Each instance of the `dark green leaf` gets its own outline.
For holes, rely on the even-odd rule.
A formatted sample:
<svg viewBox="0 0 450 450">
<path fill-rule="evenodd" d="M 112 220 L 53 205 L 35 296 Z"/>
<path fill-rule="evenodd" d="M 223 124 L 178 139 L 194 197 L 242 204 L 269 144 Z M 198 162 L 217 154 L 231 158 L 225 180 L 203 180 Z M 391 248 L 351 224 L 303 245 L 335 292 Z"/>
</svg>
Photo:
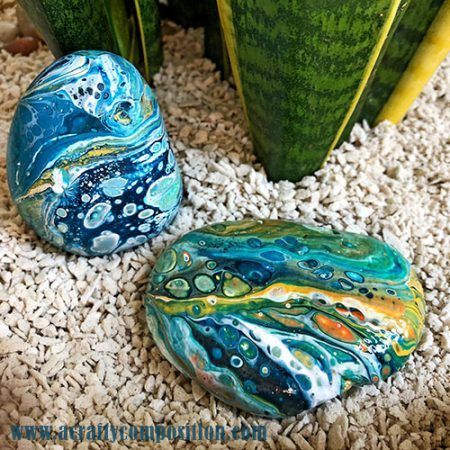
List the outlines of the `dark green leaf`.
<svg viewBox="0 0 450 450">
<path fill-rule="evenodd" d="M 135 10 L 136 14 L 137 28 L 139 32 L 139 42 L 141 46 L 145 78 L 149 81 L 159 69 L 162 63 L 162 46 L 158 4 L 156 0 L 134 0 Z"/>
<path fill-rule="evenodd" d="M 110 24 L 117 46 L 120 55 L 126 57 L 129 55 L 131 46 L 130 25 L 125 0 L 104 0 L 105 7 L 110 23 Z"/>
<path fill-rule="evenodd" d="M 118 48 L 110 29 L 110 25 L 103 1 L 81 0 L 19 0 L 20 5 L 24 8 L 48 44 L 55 56 L 60 56 L 81 49 L 108 50 L 118 53 Z"/>
<path fill-rule="evenodd" d="M 341 2 L 334 0 L 304 0 L 298 3 L 287 0 L 219 0 L 222 21 L 234 67 L 233 71 L 237 76 L 237 84 L 241 89 L 255 151 L 272 180 L 288 179 L 296 181 L 320 168 L 330 151 L 335 145 L 350 118 L 371 73 L 400 6 L 400 0 L 348 0 Z"/>
</svg>

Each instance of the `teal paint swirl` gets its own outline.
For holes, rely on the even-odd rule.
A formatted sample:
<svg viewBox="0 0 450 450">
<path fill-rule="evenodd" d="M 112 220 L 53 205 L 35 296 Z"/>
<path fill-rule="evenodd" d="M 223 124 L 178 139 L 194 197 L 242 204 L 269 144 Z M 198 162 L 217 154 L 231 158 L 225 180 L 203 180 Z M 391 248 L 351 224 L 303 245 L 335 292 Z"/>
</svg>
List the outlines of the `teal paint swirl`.
<svg viewBox="0 0 450 450">
<path fill-rule="evenodd" d="M 248 220 L 213 225 L 186 234 L 161 255 L 152 272 L 145 304 L 149 327 L 155 340 L 165 357 L 186 375 L 196 380 L 207 390 L 228 403 L 255 414 L 278 417 L 295 414 L 341 394 L 352 386 L 372 383 L 386 378 L 400 368 L 417 345 L 422 332 L 424 317 L 423 292 L 409 263 L 397 250 L 378 240 L 365 236 L 279 221 L 252 221 Z"/>
<path fill-rule="evenodd" d="M 56 61 L 36 78 L 20 101 L 12 123 L 8 148 L 8 178 L 11 195 L 25 221 L 42 237 L 58 247 L 83 255 L 101 255 L 130 248 L 141 243 L 158 234 L 172 221 L 178 209 L 182 194 L 181 178 L 158 105 L 151 90 L 134 66 L 121 57 L 110 53 L 97 51 L 79 51 Z"/>
</svg>

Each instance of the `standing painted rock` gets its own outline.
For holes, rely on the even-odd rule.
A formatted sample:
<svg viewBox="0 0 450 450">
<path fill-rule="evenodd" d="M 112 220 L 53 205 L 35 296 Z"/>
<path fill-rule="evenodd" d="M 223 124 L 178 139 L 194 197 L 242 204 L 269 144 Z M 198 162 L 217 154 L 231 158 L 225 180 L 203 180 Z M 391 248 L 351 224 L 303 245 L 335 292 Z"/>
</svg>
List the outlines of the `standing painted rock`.
<svg viewBox="0 0 450 450">
<path fill-rule="evenodd" d="M 134 66 L 121 57 L 107 52 L 93 51 L 80 51 L 57 60 L 37 77 L 20 100 L 11 126 L 7 158 L 8 180 L 12 197 L 25 221 L 44 239 L 65 250 L 82 255 L 102 255 L 127 249 L 144 242 L 157 234 L 172 221 L 178 209 L 182 194 L 181 178 L 158 105 L 151 90 Z"/>
<path fill-rule="evenodd" d="M 408 261 L 396 250 L 381 241 L 366 236 L 307 226 L 291 222 L 246 220 L 213 225 L 186 234 L 164 252 L 157 262 L 152 273 L 145 302 L 148 322 L 152 334 L 163 355 L 183 373 L 225 402 L 254 414 L 277 417 L 295 414 L 333 398 L 355 385 L 369 384 L 385 379 L 400 368 L 417 345 L 422 333 L 425 309 L 422 289 Z"/>
</svg>

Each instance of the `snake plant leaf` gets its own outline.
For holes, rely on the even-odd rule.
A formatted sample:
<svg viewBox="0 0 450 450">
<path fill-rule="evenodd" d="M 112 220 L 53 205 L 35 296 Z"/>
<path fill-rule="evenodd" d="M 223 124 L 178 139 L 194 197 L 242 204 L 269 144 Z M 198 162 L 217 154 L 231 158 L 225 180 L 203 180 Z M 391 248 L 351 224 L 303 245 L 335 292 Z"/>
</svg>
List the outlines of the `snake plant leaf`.
<svg viewBox="0 0 450 450">
<path fill-rule="evenodd" d="M 159 20 L 159 9 L 156 0 L 18 0 L 19 4 L 24 8 L 56 57 L 82 49 L 105 50 L 116 53 L 128 59 L 143 71 L 148 82 L 159 69 L 162 63 L 162 49 Z"/>
<path fill-rule="evenodd" d="M 224 79 L 228 79 L 231 74 L 231 69 L 229 61 L 228 54 L 221 26 L 216 0 L 205 0 L 205 16 L 204 45 L 205 57 L 211 60 L 215 63 L 217 68 L 221 73 Z"/>
<path fill-rule="evenodd" d="M 131 36 L 130 47 L 127 59 L 137 66 L 139 65 L 140 52 L 139 35 L 136 24 L 136 20 L 137 20 L 135 16 L 131 16 L 130 18 Z M 139 69 L 143 72 L 144 70 L 144 66 Z"/>
<path fill-rule="evenodd" d="M 412 0 L 403 15 L 399 16 L 400 21 L 376 69 L 373 73 L 372 79 L 364 93 L 340 141 L 347 139 L 352 127 L 356 121 L 366 120 L 369 124 L 373 125 L 382 120 L 388 120 L 394 123 L 398 122 L 406 113 L 410 105 L 420 92 L 424 85 L 450 49 L 449 24 L 441 16 L 445 17 L 450 7 L 450 0 Z M 417 65 L 421 54 L 427 61 L 421 63 L 420 76 L 422 82 L 417 82 L 417 77 L 410 77 L 411 66 Z M 441 31 L 443 38 L 442 48 L 437 48 L 436 34 L 433 30 L 440 25 L 434 22 L 442 22 Z M 433 35 L 428 38 L 434 41 L 427 47 L 427 37 L 429 32 Z"/>
<path fill-rule="evenodd" d="M 126 55 L 130 54 L 131 40 L 131 34 L 130 21 L 128 17 L 128 12 L 124 0 L 104 0 L 104 5 L 110 24 L 110 26 L 113 31 L 112 35 L 115 39 L 119 55 Z"/>
<path fill-rule="evenodd" d="M 388 120 L 395 123 L 405 115 L 409 107 L 438 66 L 450 50 L 450 0 L 414 0 L 409 7 L 396 32 L 382 61 L 369 94 L 358 120 L 366 119 L 369 123 L 374 124 L 382 120 Z M 416 76 L 411 76 L 417 66 L 421 66 Z M 400 90 L 404 91 L 399 95 Z"/>
<path fill-rule="evenodd" d="M 156 73 L 162 64 L 163 56 L 162 42 L 160 38 L 161 32 L 159 14 L 159 8 L 157 0 L 134 0 L 134 4 L 136 13 L 137 26 L 139 31 L 140 40 L 140 44 L 142 51 L 145 77 L 149 81 Z"/>
<path fill-rule="evenodd" d="M 296 181 L 318 169 L 339 140 L 355 110 L 379 58 L 402 4 L 402 0 L 347 0 L 340 2 L 333 0 L 305 0 L 301 2 L 293 2 L 289 0 L 218 0 L 220 17 L 235 80 L 243 102 L 256 154 L 264 166 L 269 177 L 273 180 L 286 179 Z"/>
<path fill-rule="evenodd" d="M 28 15 L 46 41 L 49 47 L 56 57 L 81 49 L 109 50 L 117 53 L 118 51 L 115 40 L 110 30 L 110 24 L 102 1 L 80 0 L 18 0 L 19 4 L 25 9 Z"/>
<path fill-rule="evenodd" d="M 386 52 L 388 52 L 394 44 L 393 41 L 399 27 L 411 3 L 414 3 L 415 0 L 405 0 L 397 11 L 393 24 L 385 41 L 379 56 L 376 62 L 373 70 L 349 121 L 348 122 L 345 129 L 335 147 L 341 146 L 340 145 L 349 138 L 352 129 L 357 120 L 361 121 L 366 117 L 361 117 L 363 109 L 365 108 L 370 99 L 373 99 L 373 96 L 378 94 L 376 86 L 379 75 L 379 72 L 382 68 L 385 58 Z"/>
</svg>

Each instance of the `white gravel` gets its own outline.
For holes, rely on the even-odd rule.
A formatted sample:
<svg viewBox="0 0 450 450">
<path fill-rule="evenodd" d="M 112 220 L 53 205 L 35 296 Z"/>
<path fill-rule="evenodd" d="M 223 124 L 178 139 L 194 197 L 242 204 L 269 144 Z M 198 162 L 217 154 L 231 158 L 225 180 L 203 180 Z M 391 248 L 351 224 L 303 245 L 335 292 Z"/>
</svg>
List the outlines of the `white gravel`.
<svg viewBox="0 0 450 450">
<path fill-rule="evenodd" d="M 0 423 L 4 434 L 0 436 L 0 449 L 17 448 L 10 441 L 8 424 L 94 424 L 107 421 L 116 424 L 178 424 L 193 422 L 224 425 L 267 424 L 269 437 L 266 443 L 235 441 L 225 446 L 204 441 L 193 444 L 164 442 L 159 448 L 262 449 L 425 449 L 450 447 L 450 324 L 449 284 L 450 158 L 449 60 L 442 66 L 402 124 L 398 128 L 384 123 L 373 130 L 357 125 L 350 141 L 334 152 L 325 168 L 297 183 L 268 181 L 262 168 L 252 160 L 250 143 L 235 90 L 216 73 L 211 62 L 201 58 L 201 30 L 182 31 L 166 24 L 165 47 L 168 61 L 156 81 L 158 96 L 184 177 L 185 199 L 177 219 L 167 232 L 136 250 L 109 257 L 88 259 L 61 253 L 40 241 L 23 223 L 11 203 L 6 184 L 4 152 L 9 124 L 17 99 L 35 75 L 52 59 L 45 47 L 28 57 L 14 57 L 0 52 Z M 161 249 L 182 233 L 211 222 L 247 217 L 294 219 L 379 236 L 400 248 L 415 263 L 426 290 L 428 309 L 427 329 L 420 347 L 403 371 L 382 384 L 352 390 L 347 397 L 283 421 L 270 421 L 243 414 L 215 400 L 194 383 L 184 378 L 160 355 L 147 331 L 142 301 L 148 273 Z M 147 445 L 129 441 L 111 446 L 64 443 L 64 448 L 151 448 Z M 21 441 L 18 449 L 45 448 L 60 450 L 62 446 Z"/>
</svg>

